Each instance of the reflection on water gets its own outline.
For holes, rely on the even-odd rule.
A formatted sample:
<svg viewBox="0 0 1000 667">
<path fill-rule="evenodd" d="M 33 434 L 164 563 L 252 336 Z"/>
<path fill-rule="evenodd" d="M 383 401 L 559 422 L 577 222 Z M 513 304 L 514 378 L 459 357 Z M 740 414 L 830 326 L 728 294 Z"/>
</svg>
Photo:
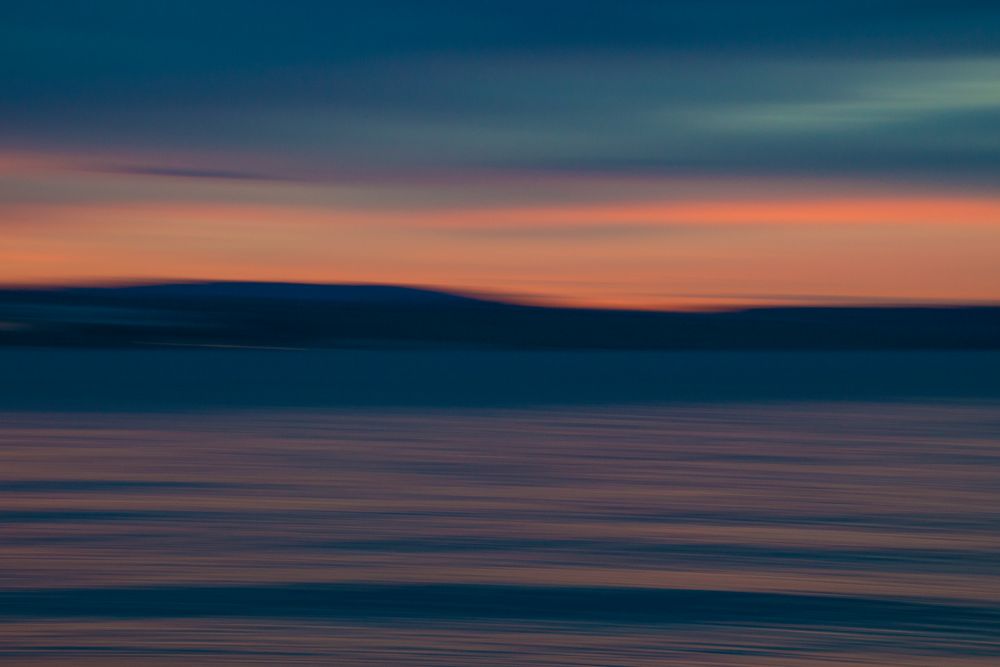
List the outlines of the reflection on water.
<svg viewBox="0 0 1000 667">
<path fill-rule="evenodd" d="M 1000 435 L 1000 405 L 993 403 L 812 403 L 511 409 L 247 411 L 179 414 L 7 413 L 0 417 L 0 659 L 12 664 L 72 665 L 643 665 L 784 666 L 807 665 L 995 665 L 1000 663 Z"/>
</svg>

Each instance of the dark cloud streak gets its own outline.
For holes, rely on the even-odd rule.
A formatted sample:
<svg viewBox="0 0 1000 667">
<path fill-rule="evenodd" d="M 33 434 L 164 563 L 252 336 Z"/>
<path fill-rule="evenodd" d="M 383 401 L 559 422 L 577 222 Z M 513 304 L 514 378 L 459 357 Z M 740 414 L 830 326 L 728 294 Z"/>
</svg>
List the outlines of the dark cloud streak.
<svg viewBox="0 0 1000 667">
<path fill-rule="evenodd" d="M 144 166 L 126 166 L 108 168 L 100 170 L 110 173 L 129 175 L 178 178 L 246 181 L 282 181 L 287 179 L 280 177 L 247 172 L 198 168 Z"/>
</svg>

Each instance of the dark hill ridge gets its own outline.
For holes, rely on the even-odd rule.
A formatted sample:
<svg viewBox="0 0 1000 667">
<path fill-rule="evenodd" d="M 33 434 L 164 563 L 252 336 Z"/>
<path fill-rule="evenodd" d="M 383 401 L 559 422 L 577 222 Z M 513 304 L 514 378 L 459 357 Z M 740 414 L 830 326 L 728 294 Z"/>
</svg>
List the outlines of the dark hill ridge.
<svg viewBox="0 0 1000 667">
<path fill-rule="evenodd" d="M 106 287 L 0 290 L 0 345 L 103 346 L 402 347 L 472 347 L 560 349 L 1000 349 L 1000 307 L 771 307 L 722 312 L 665 312 L 563 308 L 521 305 L 426 289 L 386 285 L 331 285 L 249 282 L 206 282 Z"/>
<path fill-rule="evenodd" d="M 206 281 L 195 282 L 96 287 L 82 287 L 66 288 L 66 292 L 87 296 L 105 296 L 124 299 L 144 299 L 153 300 L 172 299 L 258 299 L 356 304 L 387 304 L 424 306 L 428 305 L 439 306 L 482 305 L 490 302 L 472 297 L 443 291 L 404 286 L 377 284 L 317 284 L 277 282 Z"/>
</svg>

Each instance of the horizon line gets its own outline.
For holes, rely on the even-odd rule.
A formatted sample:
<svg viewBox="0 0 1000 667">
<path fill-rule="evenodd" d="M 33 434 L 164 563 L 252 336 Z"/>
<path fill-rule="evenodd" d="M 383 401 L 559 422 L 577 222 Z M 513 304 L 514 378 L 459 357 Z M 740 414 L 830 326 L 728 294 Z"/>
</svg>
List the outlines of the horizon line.
<svg viewBox="0 0 1000 667">
<path fill-rule="evenodd" d="M 433 284 L 367 281 L 320 282 L 288 280 L 262 280 L 231 278 L 165 278 L 115 278 L 102 280 L 84 279 L 78 281 L 33 281 L 17 283 L 0 282 L 0 291 L 53 291 L 79 289 L 116 289 L 120 288 L 195 285 L 272 285 L 334 287 L 383 287 L 424 291 L 514 306 L 585 310 L 656 312 L 736 312 L 749 310 L 783 308 L 918 308 L 941 309 L 1000 307 L 1000 297 L 994 300 L 946 299 L 928 299 L 920 297 L 893 297 L 813 294 L 809 295 L 779 294 L 671 293 L 656 295 L 660 298 L 683 300 L 704 300 L 710 303 L 638 306 L 634 305 L 615 305 L 595 299 L 592 303 L 577 303 L 580 299 L 568 299 L 551 296 L 457 287 Z"/>
</svg>

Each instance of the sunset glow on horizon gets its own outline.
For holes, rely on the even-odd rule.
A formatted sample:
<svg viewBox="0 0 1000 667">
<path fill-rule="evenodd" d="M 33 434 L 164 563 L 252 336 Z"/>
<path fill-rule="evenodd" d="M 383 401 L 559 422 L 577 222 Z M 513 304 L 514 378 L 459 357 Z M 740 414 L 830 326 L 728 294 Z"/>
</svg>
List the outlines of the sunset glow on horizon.
<svg viewBox="0 0 1000 667">
<path fill-rule="evenodd" d="M 22 184 L 16 196 L 1 204 L 5 242 L 0 249 L 0 282 L 8 284 L 55 284 L 174 280 L 249 280 L 408 284 L 495 295 L 516 300 L 604 307 L 675 308 L 734 307 L 759 304 L 984 303 L 999 301 L 1000 198 L 978 193 L 851 190 L 834 183 L 797 192 L 795 179 L 788 179 L 787 195 L 781 198 L 782 182 L 774 179 L 754 195 L 714 179 L 637 179 L 582 177 L 579 196 L 565 182 L 536 178 L 532 201 L 516 192 L 492 194 L 490 181 L 477 185 L 483 203 L 462 201 L 451 184 L 421 187 L 422 202 L 397 184 L 292 183 L 152 174 L 121 174 L 53 167 L 20 170 L 12 158 L 3 178 Z M 30 197 L 31 185 L 51 196 Z M 605 188 L 594 195 L 592 184 Z"/>
</svg>

